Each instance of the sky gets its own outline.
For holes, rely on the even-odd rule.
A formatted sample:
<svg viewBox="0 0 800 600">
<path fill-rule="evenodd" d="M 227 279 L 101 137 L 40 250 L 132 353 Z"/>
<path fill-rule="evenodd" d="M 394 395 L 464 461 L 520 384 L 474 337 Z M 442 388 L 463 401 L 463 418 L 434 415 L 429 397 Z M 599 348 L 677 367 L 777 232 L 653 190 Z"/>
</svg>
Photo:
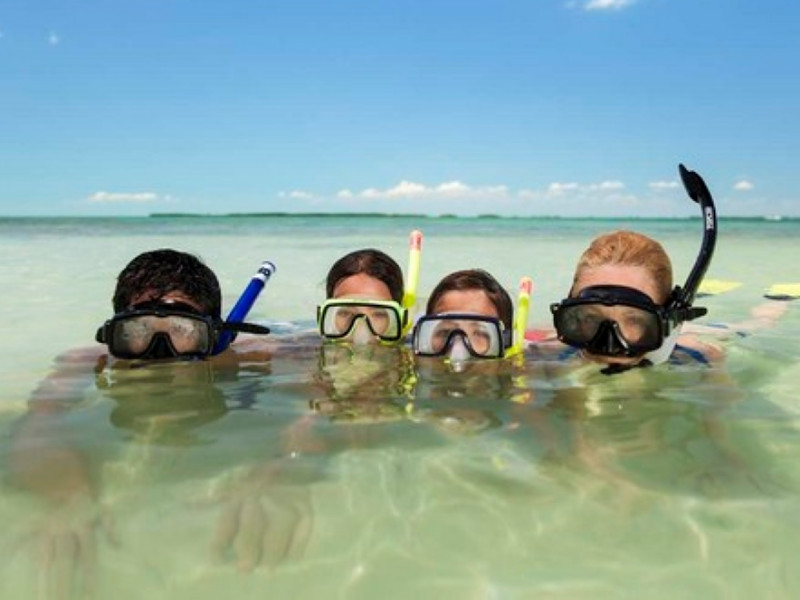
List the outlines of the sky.
<svg viewBox="0 0 800 600">
<path fill-rule="evenodd" d="M 702 175 L 714 196 L 720 216 L 800 215 L 800 3 L 792 0 L 304 0 L 4 0 L 0 5 L 0 216 L 143 215 L 152 213 L 359 212 L 534 216 L 665 217 L 694 215 L 698 210 L 681 189 L 677 166 L 680 162 Z"/>
</svg>

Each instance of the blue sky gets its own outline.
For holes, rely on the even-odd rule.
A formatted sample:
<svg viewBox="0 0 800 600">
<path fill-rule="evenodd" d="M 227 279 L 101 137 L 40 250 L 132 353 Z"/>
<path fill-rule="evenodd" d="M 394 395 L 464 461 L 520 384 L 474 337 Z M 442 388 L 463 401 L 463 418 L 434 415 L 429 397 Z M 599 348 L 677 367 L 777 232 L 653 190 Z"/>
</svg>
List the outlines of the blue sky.
<svg viewBox="0 0 800 600">
<path fill-rule="evenodd" d="M 590 216 L 681 216 L 697 212 L 678 185 L 677 164 L 681 161 L 705 177 L 722 215 L 800 215 L 800 7 L 794 0 L 385 0 L 288 0 L 260 2 L 181 0 L 6 0 L 0 6 L 0 215 L 134 215 L 162 212 L 376 211 L 428 213 Z"/>
</svg>

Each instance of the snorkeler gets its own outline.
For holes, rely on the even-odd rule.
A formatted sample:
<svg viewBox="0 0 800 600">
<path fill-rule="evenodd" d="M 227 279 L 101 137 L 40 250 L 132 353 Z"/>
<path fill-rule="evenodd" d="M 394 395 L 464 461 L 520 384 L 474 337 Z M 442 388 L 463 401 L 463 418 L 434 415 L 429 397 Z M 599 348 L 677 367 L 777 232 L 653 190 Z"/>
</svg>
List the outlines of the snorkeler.
<svg viewBox="0 0 800 600">
<path fill-rule="evenodd" d="M 98 329 L 95 340 L 107 345 L 110 355 L 120 359 L 152 360 L 208 358 L 226 349 L 232 332 L 269 333 L 269 329 L 258 325 L 221 319 L 221 290 L 215 274 L 195 256 L 169 249 L 162 249 L 141 254 L 132 260 L 119 275 L 113 301 L 115 315 Z"/>
<path fill-rule="evenodd" d="M 680 173 L 689 197 L 700 205 L 703 218 L 703 240 L 698 258 L 684 285 L 672 288 L 672 269 L 669 257 L 658 242 L 636 232 L 620 231 L 600 236 L 594 240 L 579 260 L 568 298 L 550 306 L 559 340 L 577 349 L 589 360 L 605 364 L 604 373 L 609 374 L 677 359 L 679 353 L 706 364 L 720 353 L 715 347 L 692 340 L 679 339 L 682 324 L 706 314 L 706 309 L 693 306 L 695 295 L 712 258 L 716 239 L 717 223 L 713 200 L 701 177 L 680 165 Z"/>
<path fill-rule="evenodd" d="M 166 248 L 138 254 L 119 274 L 113 296 L 114 316 L 100 327 L 96 338 L 107 347 L 68 353 L 58 359 L 57 370 L 40 383 L 29 399 L 29 410 L 16 427 L 8 451 L 10 480 L 16 487 L 46 501 L 40 505 L 53 514 L 44 521 L 41 537 L 52 544 L 52 560 L 40 571 L 65 598 L 80 583 L 88 585 L 96 567 L 98 525 L 108 522 L 102 518 L 100 468 L 104 461 L 94 432 L 71 432 L 71 426 L 89 421 L 74 418 L 73 411 L 98 409 L 117 427 L 134 433 L 144 443 L 193 442 L 189 431 L 224 416 L 230 407 L 226 393 L 214 385 L 214 379 L 238 373 L 240 360 L 248 360 L 248 367 L 262 374 L 270 369 L 265 352 L 240 354 L 231 348 L 214 357 L 214 347 L 223 332 L 231 330 L 266 334 L 266 328 L 241 324 L 229 325 L 221 320 L 221 290 L 215 273 L 196 256 Z M 82 403 L 93 382 L 100 396 L 115 400 L 115 406 L 109 413 L 101 403 Z M 80 506 L 82 518 L 68 516 Z"/>
<path fill-rule="evenodd" d="M 357 345 L 377 343 L 394 344 L 401 341 L 410 328 L 410 312 L 415 306 L 422 235 L 419 231 L 413 231 L 410 237 L 410 255 L 408 273 L 408 285 L 404 287 L 402 270 L 396 261 L 382 251 L 370 248 L 354 251 L 337 260 L 331 268 L 326 279 L 326 300 L 317 310 L 317 320 L 320 334 L 328 340 L 351 342 Z"/>
<path fill-rule="evenodd" d="M 452 273 L 443 278 L 433 290 L 427 304 L 426 314 L 419 318 L 414 328 L 412 344 L 416 356 L 442 356 L 456 371 L 462 369 L 468 360 L 504 358 L 514 353 L 518 346 L 515 340 L 515 331 L 520 323 L 523 331 L 527 314 L 527 300 L 530 294 L 530 279 L 524 278 L 521 297 L 525 302 L 524 316 L 515 323 L 513 303 L 508 293 L 488 272 L 480 269 L 469 269 Z"/>
</svg>

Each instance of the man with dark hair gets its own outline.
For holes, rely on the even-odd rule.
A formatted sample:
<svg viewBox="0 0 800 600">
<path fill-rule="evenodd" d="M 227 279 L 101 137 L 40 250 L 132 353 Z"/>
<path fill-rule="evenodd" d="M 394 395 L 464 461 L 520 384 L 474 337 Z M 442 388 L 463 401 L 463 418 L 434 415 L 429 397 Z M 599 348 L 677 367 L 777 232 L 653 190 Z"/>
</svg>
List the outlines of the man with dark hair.
<svg viewBox="0 0 800 600">
<path fill-rule="evenodd" d="M 221 319 L 221 290 L 216 274 L 195 255 L 170 249 L 158 249 L 138 255 L 119 272 L 113 297 L 114 315 L 99 328 L 96 339 L 108 349 L 76 350 L 57 358 L 57 369 L 37 386 L 29 401 L 29 411 L 16 426 L 8 453 L 10 480 L 17 487 L 37 497 L 57 516 L 45 522 L 59 524 L 40 533 L 44 542 L 52 546 L 53 557 L 42 569 L 42 576 L 67 597 L 75 582 L 85 580 L 95 569 L 97 549 L 94 531 L 106 521 L 100 518 L 100 466 L 105 460 L 102 451 L 116 448 L 115 444 L 100 444 L 95 436 L 71 431 L 72 425 L 95 421 L 68 417 L 76 410 L 92 410 L 92 404 L 83 404 L 87 391 L 95 390 L 116 403 L 108 418 L 113 425 L 143 436 L 140 442 L 193 444 L 191 430 L 221 417 L 230 409 L 249 405 L 258 386 L 252 383 L 235 389 L 235 398 L 213 382 L 223 377 L 235 380 L 244 361 L 248 369 L 267 374 L 270 370 L 270 354 L 266 348 L 248 351 L 215 348 L 221 333 L 226 330 L 266 333 L 268 329 L 253 325 L 224 323 Z M 61 524 L 78 507 L 83 518 Z M 74 573 L 59 573 L 59 566 L 72 569 Z M 160 367 L 152 369 L 140 368 L 158 362 Z"/>
<path fill-rule="evenodd" d="M 111 355 L 123 359 L 207 358 L 226 349 L 216 347 L 223 330 L 268 333 L 268 328 L 244 323 L 224 323 L 221 319 L 221 291 L 216 275 L 198 257 L 168 248 L 143 253 L 132 260 L 119 274 L 113 300 L 115 315 L 98 330 L 96 340 L 107 345 Z"/>
</svg>

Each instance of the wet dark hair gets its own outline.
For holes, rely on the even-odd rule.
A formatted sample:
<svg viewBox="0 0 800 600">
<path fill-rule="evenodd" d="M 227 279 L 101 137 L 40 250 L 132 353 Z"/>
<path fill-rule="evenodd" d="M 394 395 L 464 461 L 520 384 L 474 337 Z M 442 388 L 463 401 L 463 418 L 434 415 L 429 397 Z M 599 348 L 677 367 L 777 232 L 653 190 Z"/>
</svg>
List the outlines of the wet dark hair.
<svg viewBox="0 0 800 600">
<path fill-rule="evenodd" d="M 426 314 L 434 314 L 435 306 L 445 294 L 451 291 L 483 290 L 496 309 L 500 319 L 508 330 L 513 329 L 513 304 L 510 296 L 491 274 L 481 269 L 469 269 L 454 272 L 446 276 L 439 282 L 430 295 L 426 309 Z"/>
<path fill-rule="evenodd" d="M 382 251 L 371 248 L 367 248 L 351 252 L 337 260 L 330 269 L 326 279 L 326 297 L 331 298 L 338 283 L 348 277 L 360 274 L 366 274 L 379 280 L 387 286 L 394 301 L 401 303 L 404 295 L 403 271 L 396 261 Z"/>
<path fill-rule="evenodd" d="M 204 314 L 220 318 L 221 310 L 221 292 L 218 280 L 213 271 L 194 255 L 170 249 L 160 249 L 142 253 L 136 257 L 119 273 L 113 299 L 113 307 L 116 314 L 129 308 L 135 297 L 147 294 L 150 300 L 157 300 L 170 292 L 181 292 L 200 306 Z"/>
</svg>

